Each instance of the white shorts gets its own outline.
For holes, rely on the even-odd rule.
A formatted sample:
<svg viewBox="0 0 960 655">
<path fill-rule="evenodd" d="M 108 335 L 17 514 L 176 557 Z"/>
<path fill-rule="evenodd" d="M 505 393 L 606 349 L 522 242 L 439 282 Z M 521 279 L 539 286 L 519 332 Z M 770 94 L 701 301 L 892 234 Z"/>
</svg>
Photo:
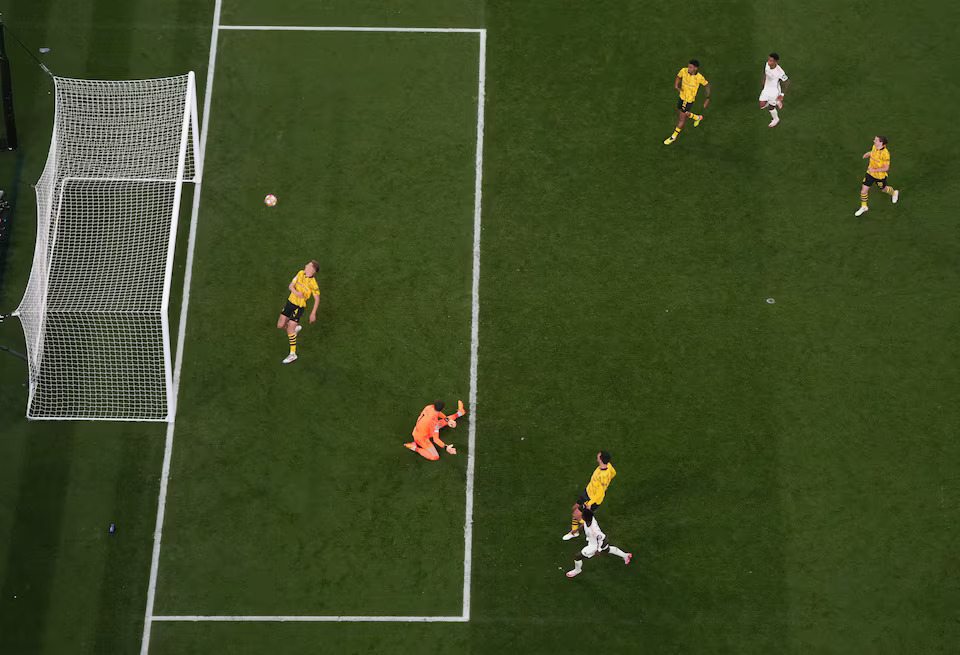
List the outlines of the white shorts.
<svg viewBox="0 0 960 655">
<path fill-rule="evenodd" d="M 775 90 L 769 91 L 765 88 L 761 93 L 759 97 L 759 102 L 765 102 L 772 105 L 775 105 L 777 101 L 777 97 L 781 94 L 779 90 Z"/>
<path fill-rule="evenodd" d="M 599 550 L 597 546 L 588 544 L 582 548 L 581 553 L 583 557 L 588 559 L 593 557 L 597 552 L 606 552 L 609 548 L 608 544 L 605 539 L 602 544 L 599 545 Z"/>
</svg>

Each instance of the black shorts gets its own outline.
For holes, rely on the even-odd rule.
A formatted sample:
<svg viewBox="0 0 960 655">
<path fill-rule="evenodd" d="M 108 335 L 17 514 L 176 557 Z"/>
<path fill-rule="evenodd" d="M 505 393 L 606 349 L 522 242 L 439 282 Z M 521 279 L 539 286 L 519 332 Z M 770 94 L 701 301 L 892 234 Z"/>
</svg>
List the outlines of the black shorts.
<svg viewBox="0 0 960 655">
<path fill-rule="evenodd" d="M 285 305 L 282 311 L 282 315 L 295 322 L 299 322 L 304 309 L 304 307 L 296 305 L 288 300 Z"/>
<path fill-rule="evenodd" d="M 888 184 L 888 178 L 879 179 L 875 178 L 867 172 L 863 179 L 862 184 L 865 186 L 872 186 L 876 185 L 881 189 L 885 189 Z"/>
<path fill-rule="evenodd" d="M 585 489 L 578 498 L 577 503 L 581 510 L 586 507 L 589 500 L 589 496 Z M 594 512 L 599 507 L 599 503 L 595 503 L 591 505 L 590 504 L 589 509 Z"/>
<path fill-rule="evenodd" d="M 693 102 L 688 102 L 684 101 L 681 97 L 678 97 L 677 105 L 677 109 L 682 112 L 692 111 L 691 109 Z"/>
</svg>

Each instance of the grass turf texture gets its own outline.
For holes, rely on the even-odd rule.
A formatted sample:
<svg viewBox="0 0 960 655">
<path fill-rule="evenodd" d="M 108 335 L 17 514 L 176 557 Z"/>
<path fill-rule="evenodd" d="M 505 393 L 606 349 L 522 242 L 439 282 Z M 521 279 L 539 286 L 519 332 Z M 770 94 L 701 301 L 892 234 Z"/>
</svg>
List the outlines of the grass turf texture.
<svg viewBox="0 0 960 655">
<path fill-rule="evenodd" d="M 959 130 L 929 107 L 932 74 L 948 56 L 959 9 L 949 2 L 848 4 L 704 2 L 678 10 L 648 3 L 451 5 L 447 15 L 424 1 L 351 11 L 344 2 L 310 15 L 280 11 L 273 23 L 479 25 L 489 28 L 478 441 L 472 621 L 465 625 L 155 624 L 152 652 L 314 652 L 319 642 L 341 652 L 546 652 L 570 648 L 574 621 L 588 615 L 610 652 L 945 652 L 958 642 L 957 467 L 957 280 L 951 145 Z M 258 38 L 253 52 L 222 34 L 199 237 L 157 611 L 269 611 L 457 612 L 464 454 L 431 468 L 395 447 L 421 405 L 398 397 L 465 393 L 469 261 L 469 195 L 472 149 L 475 40 L 400 39 Z M 0 383 L 0 652 L 131 652 L 139 645 L 163 432 L 154 427 L 25 423 L 22 367 L 7 358 Z M 52 45 L 56 73 L 92 77 L 155 76 L 195 69 L 203 82 L 211 6 L 102 2 L 91 5 L 21 3 L 4 15 L 26 38 Z M 3 309 L 15 306 L 29 270 L 33 216 L 27 183 L 39 177 L 51 124 L 44 86 L 20 59 L 15 68 L 23 150 L 2 162 L 11 177 L 20 154 L 23 173 L 13 241 L 5 267 Z M 289 219 L 331 216 L 298 242 L 315 238 L 323 262 L 321 322 L 301 332 L 301 361 L 281 369 L 284 339 L 273 327 L 286 277 L 313 255 L 283 248 Z M 598 517 L 613 543 L 636 554 L 631 565 L 595 557 L 574 582 L 564 578 L 575 547 L 558 539 L 600 447 L 610 448 L 620 472 Z M 428 342 L 400 335 L 416 284 L 441 280 L 444 315 L 434 329 L 448 367 L 431 380 L 412 369 Z M 672 75 L 694 55 L 715 88 L 705 122 L 665 148 L 673 122 Z M 864 152 L 876 132 L 890 136 L 898 206 L 873 191 L 868 215 L 854 220 Z M 794 82 L 776 131 L 755 107 L 761 65 L 774 48 Z M 409 262 L 410 232 L 445 217 L 443 260 Z M 330 501 L 365 533 L 343 553 L 323 518 Z M 291 430 L 285 383 L 312 390 L 306 416 Z M 252 3 L 227 0 L 224 23 L 267 21 Z M 453 509 L 408 507 L 434 488 Z M 18 325 L 4 323 L 0 339 L 17 347 Z M 259 207 L 268 190 L 281 198 L 274 214 Z M 358 80 L 320 75 L 338 66 L 357 72 Z M 936 106 L 955 106 L 958 91 L 946 86 Z M 118 540 L 107 541 L 104 526 L 120 515 Z M 430 573 L 423 544 L 442 550 Z M 409 163 L 406 176 L 390 177 L 391 161 Z M 451 166 L 418 167 L 447 154 Z M 368 586 L 366 564 L 381 578 Z"/>
</svg>

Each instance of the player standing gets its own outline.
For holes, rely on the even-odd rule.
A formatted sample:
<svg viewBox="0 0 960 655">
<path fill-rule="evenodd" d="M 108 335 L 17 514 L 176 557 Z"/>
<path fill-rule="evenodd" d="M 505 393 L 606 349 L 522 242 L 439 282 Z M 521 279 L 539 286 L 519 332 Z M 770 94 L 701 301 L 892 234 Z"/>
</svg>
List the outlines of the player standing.
<svg viewBox="0 0 960 655">
<path fill-rule="evenodd" d="M 569 540 L 579 535 L 579 527 L 582 522 L 582 511 L 587 508 L 594 512 L 604 499 L 607 488 L 617 472 L 612 465 L 610 451 L 601 451 L 597 456 L 598 466 L 593 473 L 587 486 L 572 509 L 571 531 L 562 536 L 562 540 Z"/>
<path fill-rule="evenodd" d="M 862 181 L 860 200 L 862 205 L 854 214 L 858 217 L 868 211 L 868 194 L 871 187 L 875 184 L 885 193 L 892 195 L 892 202 L 897 204 L 899 197 L 899 191 L 889 186 L 887 182 L 891 159 L 889 151 L 886 146 L 888 142 L 887 138 L 883 136 L 876 136 L 871 150 L 863 155 L 863 159 L 869 158 L 869 166 Z"/>
<path fill-rule="evenodd" d="M 566 577 L 571 578 L 577 576 L 582 572 L 583 558 L 592 558 L 597 552 L 614 554 L 622 558 L 625 564 L 629 564 L 632 558 L 632 553 L 627 553 L 615 546 L 609 545 L 606 538 L 590 509 L 584 509 L 582 512 L 588 544 L 581 549 L 580 553 L 576 556 L 573 570 L 566 572 Z"/>
<path fill-rule="evenodd" d="M 287 364 L 291 363 L 297 359 L 296 348 L 297 334 L 302 327 L 299 322 L 307 303 L 307 298 L 312 295 L 314 299 L 314 305 L 309 317 L 311 323 L 315 322 L 319 299 L 319 289 L 315 277 L 319 264 L 316 260 L 312 260 L 303 269 L 299 271 L 288 286 L 290 294 L 277 323 L 277 329 L 286 329 L 290 351 L 282 363 Z"/>
<path fill-rule="evenodd" d="M 706 96 L 703 106 L 705 110 L 710 103 L 710 84 L 699 72 L 699 61 L 692 58 L 686 68 L 680 69 L 675 79 L 675 88 L 679 93 L 677 108 L 678 122 L 672 135 L 663 141 L 667 146 L 676 140 L 688 116 L 693 118 L 695 128 L 703 120 L 703 116 L 692 113 L 692 107 L 700 86 L 706 86 Z"/>
<path fill-rule="evenodd" d="M 414 441 L 403 444 L 410 450 L 416 452 L 428 460 L 434 461 L 439 459 L 439 454 L 431 440 L 438 446 L 445 449 L 448 454 L 456 454 L 456 450 L 452 444 L 446 444 L 439 438 L 439 431 L 441 427 L 447 426 L 452 428 L 456 428 L 456 420 L 466 414 L 462 401 L 458 401 L 458 410 L 456 415 L 446 416 L 442 411 L 445 405 L 444 401 L 440 400 L 425 407 L 418 418 L 413 433 Z"/>
<path fill-rule="evenodd" d="M 779 54 L 773 51 L 768 57 L 767 63 L 764 69 L 764 74 L 762 82 L 763 86 L 759 99 L 761 110 L 769 110 L 771 119 L 768 127 L 773 128 L 779 123 L 778 108 L 782 108 L 782 102 L 790 83 L 787 75 L 779 65 Z M 783 82 L 783 87 L 781 90 L 781 82 Z"/>
</svg>

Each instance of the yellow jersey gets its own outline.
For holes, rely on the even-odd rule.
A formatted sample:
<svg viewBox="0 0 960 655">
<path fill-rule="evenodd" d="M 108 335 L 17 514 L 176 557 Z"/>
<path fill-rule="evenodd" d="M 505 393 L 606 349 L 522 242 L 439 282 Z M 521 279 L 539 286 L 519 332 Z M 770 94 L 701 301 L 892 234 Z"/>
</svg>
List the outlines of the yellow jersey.
<svg viewBox="0 0 960 655">
<path fill-rule="evenodd" d="M 705 86 L 709 82 L 698 72 L 692 76 L 685 66 L 678 72 L 677 77 L 681 79 L 680 92 L 680 98 L 685 102 L 693 102 L 695 99 L 700 86 Z"/>
<path fill-rule="evenodd" d="M 598 466 L 593 473 L 586 489 L 590 505 L 602 503 L 608 486 L 617 473 L 612 464 L 608 463 L 605 469 Z"/>
<path fill-rule="evenodd" d="M 875 169 L 890 165 L 890 155 L 889 150 L 885 147 L 878 149 L 874 145 L 871 149 L 869 161 L 869 168 Z M 882 172 L 870 172 L 869 175 L 876 179 L 885 179 L 888 175 L 888 171 Z"/>
<path fill-rule="evenodd" d="M 319 289 L 315 278 L 306 276 L 304 270 L 300 270 L 292 281 L 295 290 L 301 293 L 304 297 L 298 298 L 292 291 L 288 298 L 288 301 L 300 307 L 306 307 L 307 299 L 314 295 L 319 295 Z"/>
</svg>

